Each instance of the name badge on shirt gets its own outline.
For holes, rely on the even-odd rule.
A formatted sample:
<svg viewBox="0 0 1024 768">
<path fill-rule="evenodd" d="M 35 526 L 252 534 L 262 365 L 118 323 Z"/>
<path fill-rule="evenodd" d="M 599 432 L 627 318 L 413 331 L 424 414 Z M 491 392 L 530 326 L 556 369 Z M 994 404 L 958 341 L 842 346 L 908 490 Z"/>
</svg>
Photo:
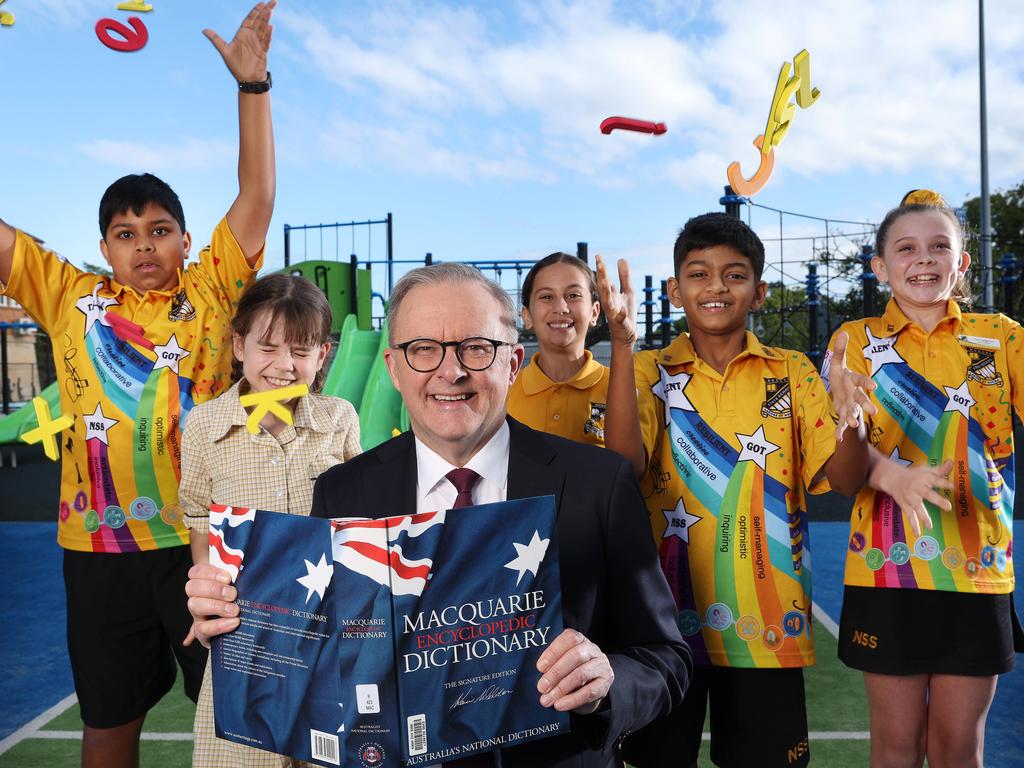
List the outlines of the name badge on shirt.
<svg viewBox="0 0 1024 768">
<path fill-rule="evenodd" d="M 991 349 L 999 349 L 1001 345 L 999 339 L 966 335 L 962 334 L 958 336 L 958 340 L 961 344 L 965 344 L 980 347 Z"/>
</svg>

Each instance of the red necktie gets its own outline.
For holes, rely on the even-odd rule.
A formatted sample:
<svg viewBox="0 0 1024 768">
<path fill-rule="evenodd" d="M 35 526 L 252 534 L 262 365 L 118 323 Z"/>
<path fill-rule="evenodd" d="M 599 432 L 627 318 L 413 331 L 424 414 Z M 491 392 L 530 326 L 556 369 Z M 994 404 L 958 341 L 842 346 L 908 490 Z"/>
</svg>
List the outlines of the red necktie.
<svg viewBox="0 0 1024 768">
<path fill-rule="evenodd" d="M 467 468 L 458 468 L 447 473 L 446 478 L 457 488 L 458 494 L 452 508 L 461 508 L 473 505 L 472 491 L 480 477 L 475 471 Z M 443 764 L 443 768 L 494 768 L 495 762 L 492 753 L 482 753 L 454 761 L 447 761 Z"/>
<path fill-rule="evenodd" d="M 480 477 L 476 472 L 471 469 L 465 468 L 458 468 L 449 472 L 446 476 L 456 489 L 458 493 L 452 508 L 459 508 L 473 505 L 472 495 L 472 491 Z"/>
</svg>

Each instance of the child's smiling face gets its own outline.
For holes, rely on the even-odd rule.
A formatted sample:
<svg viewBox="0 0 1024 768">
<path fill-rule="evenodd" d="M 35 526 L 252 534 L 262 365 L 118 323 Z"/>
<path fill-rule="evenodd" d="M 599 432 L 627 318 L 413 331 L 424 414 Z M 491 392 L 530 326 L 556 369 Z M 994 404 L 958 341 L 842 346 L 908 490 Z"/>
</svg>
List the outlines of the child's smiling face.
<svg viewBox="0 0 1024 768">
<path fill-rule="evenodd" d="M 730 246 L 718 245 L 690 251 L 680 265 L 678 275 L 669 281 L 669 295 L 673 305 L 684 309 L 690 331 L 718 336 L 741 332 L 746 328 L 748 312 L 759 308 L 765 299 L 767 284 L 757 279 L 754 268 L 749 258 Z"/>
<path fill-rule="evenodd" d="M 534 330 L 542 351 L 546 348 L 567 349 L 578 345 L 581 352 L 588 329 L 596 324 L 600 310 L 600 304 L 593 300 L 589 286 L 588 276 L 583 274 L 579 268 L 571 264 L 559 262 L 544 267 L 536 275 L 529 299 L 529 306 L 523 306 L 522 315 L 525 327 Z"/>
<path fill-rule="evenodd" d="M 959 234 L 950 219 L 939 211 L 920 210 L 906 213 L 895 220 L 888 231 L 883 248 L 883 254 L 872 257 L 872 267 L 880 281 L 889 283 L 896 301 L 905 309 L 930 307 L 945 304 L 953 296 L 954 287 L 970 265 L 970 256 L 963 250 Z"/>
</svg>

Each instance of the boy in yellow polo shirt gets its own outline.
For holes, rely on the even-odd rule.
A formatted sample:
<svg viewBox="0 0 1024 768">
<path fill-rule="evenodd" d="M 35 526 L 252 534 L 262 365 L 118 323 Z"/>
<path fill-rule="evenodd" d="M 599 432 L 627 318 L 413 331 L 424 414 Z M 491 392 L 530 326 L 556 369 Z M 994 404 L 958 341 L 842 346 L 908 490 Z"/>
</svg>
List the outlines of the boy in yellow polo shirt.
<svg viewBox="0 0 1024 768">
<path fill-rule="evenodd" d="M 195 700 L 202 677 L 206 651 L 181 644 L 191 625 L 183 590 L 191 560 L 178 497 L 181 431 L 190 409 L 228 387 L 231 362 L 229 323 L 239 295 L 258 270 L 273 209 L 275 178 L 267 58 L 273 2 L 255 6 L 229 44 L 210 30 L 205 31 L 239 85 L 239 194 L 194 266 L 183 269 L 191 243 L 179 199 L 166 183 L 149 174 L 123 177 L 108 188 L 100 203 L 101 252 L 112 268 L 113 278 L 82 272 L 5 223 L 0 222 L 0 291 L 15 298 L 50 335 L 60 380 L 61 412 L 74 418 L 74 425 L 63 433 L 58 542 L 64 549 L 69 654 L 84 725 L 82 765 L 108 767 L 137 766 L 139 733 L 146 713 L 174 684 L 176 656 L 184 671 L 186 692 Z"/>
<path fill-rule="evenodd" d="M 859 408 L 868 400 L 853 380 L 841 380 L 843 424 L 853 427 L 837 445 L 835 411 L 818 373 L 804 354 L 764 346 L 746 327 L 748 313 L 762 305 L 768 287 L 761 279 L 765 253 L 760 239 L 740 219 L 712 212 L 689 220 L 675 243 L 675 277 L 668 282 L 672 305 L 684 308 L 689 329 L 665 349 L 631 354 L 636 339 L 635 304 L 629 307 L 628 267 L 620 261 L 621 294 L 612 288 L 599 259 L 599 284 L 612 335 L 612 362 L 606 430 L 607 446 L 627 456 L 640 477 L 664 571 L 677 602 L 679 628 L 695 653 L 695 676 L 681 708 L 630 738 L 627 760 L 637 766 L 696 765 L 708 700 L 711 706 L 712 759 L 718 766 L 800 766 L 809 762 L 802 668 L 815 662 L 811 632 L 810 543 L 803 487 L 817 494 L 832 488 L 852 496 L 868 476 L 868 447 Z"/>
</svg>

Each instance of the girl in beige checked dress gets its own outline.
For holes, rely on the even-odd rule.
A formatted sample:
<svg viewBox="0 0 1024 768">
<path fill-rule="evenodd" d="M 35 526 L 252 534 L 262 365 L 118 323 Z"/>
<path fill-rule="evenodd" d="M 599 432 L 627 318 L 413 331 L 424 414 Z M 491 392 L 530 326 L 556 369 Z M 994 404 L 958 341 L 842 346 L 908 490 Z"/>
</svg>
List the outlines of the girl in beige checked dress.
<svg viewBox="0 0 1024 768">
<path fill-rule="evenodd" d="M 249 507 L 292 514 L 308 515 L 311 504 L 313 483 L 321 472 L 360 453 L 358 418 L 353 406 L 345 400 L 318 394 L 324 376 L 323 367 L 330 346 L 331 310 L 322 292 L 305 278 L 276 273 L 258 280 L 242 295 L 232 324 L 235 383 L 221 396 L 192 410 L 182 438 L 180 498 L 192 536 L 192 554 L 194 563 L 208 563 L 208 507 L 212 503 Z M 211 670 L 208 662 L 196 710 L 193 761 L 194 768 L 281 768 L 302 764 L 298 761 L 215 737 Z M 289 425 L 270 412 L 261 421 L 256 435 L 245 428 L 249 414 L 239 401 L 239 396 L 303 383 L 309 385 L 311 394 L 286 402 L 294 417 Z"/>
</svg>

